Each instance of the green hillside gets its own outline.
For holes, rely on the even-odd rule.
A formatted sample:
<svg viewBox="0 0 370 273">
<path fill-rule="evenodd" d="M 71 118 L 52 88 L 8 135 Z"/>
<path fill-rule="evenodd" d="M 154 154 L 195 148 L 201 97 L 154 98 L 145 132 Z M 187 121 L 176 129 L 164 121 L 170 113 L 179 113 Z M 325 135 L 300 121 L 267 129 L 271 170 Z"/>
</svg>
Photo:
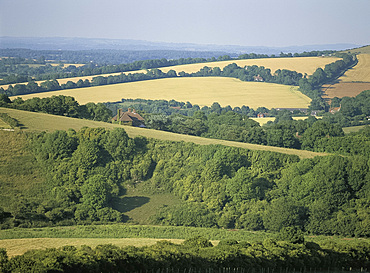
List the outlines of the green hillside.
<svg viewBox="0 0 370 273">
<path fill-rule="evenodd" d="M 120 125 L 73 118 L 52 115 L 41 113 L 37 113 L 12 109 L 6 108 L 0 108 L 0 112 L 8 113 L 12 117 L 18 120 L 23 126 L 23 130 L 30 131 L 44 131 L 67 130 L 70 128 L 75 130 L 79 130 L 83 127 L 93 127 L 91 128 L 101 127 L 109 129 L 120 127 Z M 270 151 L 275 152 L 296 155 L 302 158 L 312 158 L 316 156 L 328 155 L 325 153 L 320 153 L 303 150 L 299 150 L 261 145 L 237 142 L 223 140 L 203 138 L 194 136 L 178 134 L 156 130 L 125 126 L 124 128 L 129 136 L 132 137 L 141 136 L 163 140 L 191 142 L 193 143 L 202 145 L 217 144 L 254 150 Z"/>
</svg>

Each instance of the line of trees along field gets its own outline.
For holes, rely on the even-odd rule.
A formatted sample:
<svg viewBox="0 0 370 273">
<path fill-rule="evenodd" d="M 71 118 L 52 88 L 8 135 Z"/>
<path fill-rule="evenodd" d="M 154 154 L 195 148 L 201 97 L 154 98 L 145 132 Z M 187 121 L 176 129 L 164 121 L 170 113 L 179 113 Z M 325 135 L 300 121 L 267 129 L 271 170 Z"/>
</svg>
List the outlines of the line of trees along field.
<svg viewBox="0 0 370 273">
<path fill-rule="evenodd" d="M 80 105 L 72 97 L 62 96 L 55 96 L 48 98 L 36 98 L 25 100 L 18 98 L 12 101 L 4 94 L 0 94 L 0 106 L 29 111 L 42 112 L 58 115 L 110 122 L 113 114 L 122 106 L 125 110 L 130 107 L 138 110 L 146 118 L 146 126 L 153 129 L 168 131 L 176 133 L 219 139 L 281 147 L 340 153 L 353 155 L 360 154 L 365 155 L 369 152 L 367 144 L 369 140 L 366 134 L 345 136 L 341 127 L 348 126 L 369 124 L 367 118 L 370 114 L 370 91 L 365 91 L 354 98 L 344 98 L 340 100 L 341 111 L 334 114 L 328 113 L 320 120 L 311 116 L 304 120 L 293 120 L 291 111 L 284 110 L 279 111 L 263 108 L 256 109 L 276 116 L 275 122 L 269 122 L 262 127 L 248 116 L 255 115 L 256 111 L 245 106 L 236 108 L 226 107 L 222 108 L 217 102 L 210 107 L 205 107 L 201 109 L 196 105 L 171 101 L 124 100 L 120 103 L 102 104 L 89 103 L 85 105 Z M 153 112 L 162 114 L 152 114 L 147 112 Z"/>
<path fill-rule="evenodd" d="M 5 56 L 9 58 L 0 59 L 0 84 L 10 84 L 22 82 L 27 82 L 32 79 L 35 80 L 48 80 L 62 78 L 86 76 L 101 74 L 123 72 L 144 69 L 158 68 L 168 66 L 229 60 L 236 59 L 249 59 L 287 57 L 303 57 L 329 55 L 335 51 L 316 51 L 291 54 L 286 54 L 282 53 L 278 56 L 272 55 L 250 53 L 241 55 L 236 58 L 217 52 L 190 52 L 168 51 L 137 51 L 139 52 L 118 51 L 40 51 L 21 49 L 9 49 L 5 50 L 0 50 L 0 56 Z M 87 64 L 81 67 L 72 66 L 64 67 L 62 62 L 60 66 L 54 66 L 47 64 L 46 59 L 50 60 L 81 64 Z M 158 54 L 164 57 L 157 59 Z M 34 67 L 35 63 L 41 66 Z M 129 55 L 134 53 L 134 57 Z M 208 57 L 199 57 L 201 56 L 210 56 Z"/>
<path fill-rule="evenodd" d="M 243 81 L 255 81 L 257 77 L 261 78 L 266 82 L 288 85 L 299 85 L 301 91 L 312 99 L 310 110 L 321 110 L 328 111 L 328 104 L 322 99 L 320 88 L 322 84 L 331 81 L 345 71 L 349 66 L 353 65 L 356 60 L 352 55 L 346 54 L 341 54 L 342 59 L 331 64 L 326 65 L 324 69 L 318 68 L 313 75 L 307 78 L 306 75 L 285 69 L 276 71 L 272 74 L 270 69 L 266 69 L 265 67 L 251 66 L 244 68 L 238 66 L 234 63 L 223 68 L 222 70 L 218 67 L 210 68 L 206 66 L 199 71 L 194 73 L 177 72 L 172 70 L 165 73 L 156 68 L 148 71 L 146 73 L 122 74 L 114 76 L 113 75 L 105 77 L 101 76 L 94 77 L 91 82 L 86 79 L 84 80 L 80 79 L 77 83 L 70 81 L 60 86 L 57 80 L 50 80 L 43 82 L 39 85 L 35 81 L 30 81 L 27 85 L 23 84 L 9 85 L 8 90 L 0 89 L 0 93 L 6 94 L 12 96 L 32 93 L 54 91 L 64 89 L 70 89 L 104 85 L 139 81 L 155 79 L 179 77 L 206 77 L 210 76 L 225 77 L 232 77 L 237 78 Z"/>
</svg>

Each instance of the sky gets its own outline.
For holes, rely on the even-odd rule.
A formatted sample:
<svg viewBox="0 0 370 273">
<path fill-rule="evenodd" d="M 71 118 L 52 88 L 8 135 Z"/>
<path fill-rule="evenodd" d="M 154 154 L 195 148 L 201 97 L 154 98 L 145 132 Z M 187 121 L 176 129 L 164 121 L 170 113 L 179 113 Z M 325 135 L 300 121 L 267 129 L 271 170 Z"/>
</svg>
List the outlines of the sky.
<svg viewBox="0 0 370 273">
<path fill-rule="evenodd" d="M 283 46 L 348 43 L 360 45 L 370 45 L 370 0 L 262 0 L 258 1 L 244 0 L 87 0 L 0 0 L 0 36 L 27 37 L 74 37 L 95 38 L 130 39 L 160 42 L 183 43 L 277 47 Z"/>
</svg>

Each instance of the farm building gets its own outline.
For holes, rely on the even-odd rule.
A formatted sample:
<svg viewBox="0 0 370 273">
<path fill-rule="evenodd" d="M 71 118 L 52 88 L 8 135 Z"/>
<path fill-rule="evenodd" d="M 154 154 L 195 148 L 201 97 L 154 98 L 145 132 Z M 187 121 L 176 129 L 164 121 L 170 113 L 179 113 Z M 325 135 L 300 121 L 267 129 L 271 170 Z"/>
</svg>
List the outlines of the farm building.
<svg viewBox="0 0 370 273">
<path fill-rule="evenodd" d="M 117 111 L 117 115 L 112 118 L 112 123 L 117 123 L 125 125 L 129 125 L 137 127 L 145 127 L 144 122 L 144 118 L 142 118 L 139 114 L 135 112 L 135 109 L 131 110 L 130 107 L 127 112 L 123 112 L 123 109 L 118 109 Z"/>
<path fill-rule="evenodd" d="M 259 75 L 255 76 L 254 75 L 254 80 L 259 82 L 263 82 L 265 80 Z"/>
<path fill-rule="evenodd" d="M 257 116 L 257 118 L 264 118 L 265 116 L 266 115 L 262 113 L 258 113 Z"/>
</svg>

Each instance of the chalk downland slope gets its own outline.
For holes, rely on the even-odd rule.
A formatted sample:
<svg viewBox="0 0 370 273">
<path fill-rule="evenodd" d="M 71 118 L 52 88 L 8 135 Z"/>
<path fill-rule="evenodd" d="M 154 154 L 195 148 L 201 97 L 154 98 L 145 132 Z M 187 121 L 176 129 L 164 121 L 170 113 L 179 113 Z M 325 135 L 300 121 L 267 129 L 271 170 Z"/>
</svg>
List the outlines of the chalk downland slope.
<svg viewBox="0 0 370 273">
<path fill-rule="evenodd" d="M 253 150 L 261 150 L 296 155 L 302 158 L 312 158 L 316 156 L 324 156 L 328 154 L 324 153 L 320 153 L 308 151 L 260 145 L 222 140 L 205 138 L 193 136 L 177 134 L 168 132 L 150 129 L 146 129 L 128 126 L 124 126 L 124 128 L 130 137 L 144 136 L 144 137 L 170 141 L 179 141 L 190 142 L 201 145 L 224 145 L 226 146 L 243 148 Z M 49 131 L 74 129 L 78 130 L 84 127 L 101 127 L 111 129 L 117 127 L 122 127 L 122 125 L 72 118 L 61 116 L 57 116 L 41 113 L 37 113 L 5 108 L 0 108 L 0 112 L 4 112 L 16 119 L 24 126 L 23 130 L 38 131 Z"/>
</svg>

